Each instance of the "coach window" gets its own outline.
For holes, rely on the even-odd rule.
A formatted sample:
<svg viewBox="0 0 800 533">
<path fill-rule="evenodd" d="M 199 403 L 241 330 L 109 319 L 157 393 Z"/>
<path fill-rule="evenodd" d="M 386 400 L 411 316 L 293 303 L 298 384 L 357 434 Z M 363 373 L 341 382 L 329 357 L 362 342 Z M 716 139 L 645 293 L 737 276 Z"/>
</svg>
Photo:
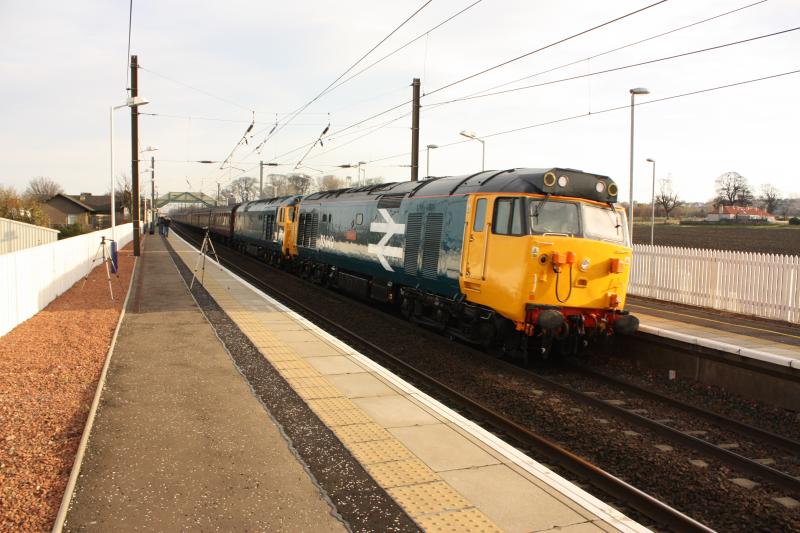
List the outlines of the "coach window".
<svg viewBox="0 0 800 533">
<path fill-rule="evenodd" d="M 487 200 L 485 198 L 477 199 L 474 218 L 473 231 L 478 232 L 483 231 L 485 224 L 486 208 L 486 204 Z"/>
<path fill-rule="evenodd" d="M 525 228 L 523 212 L 524 206 L 524 198 L 501 198 L 496 201 L 495 208 L 495 214 L 493 228 L 494 233 L 505 235 L 521 235 L 525 234 Z"/>
</svg>

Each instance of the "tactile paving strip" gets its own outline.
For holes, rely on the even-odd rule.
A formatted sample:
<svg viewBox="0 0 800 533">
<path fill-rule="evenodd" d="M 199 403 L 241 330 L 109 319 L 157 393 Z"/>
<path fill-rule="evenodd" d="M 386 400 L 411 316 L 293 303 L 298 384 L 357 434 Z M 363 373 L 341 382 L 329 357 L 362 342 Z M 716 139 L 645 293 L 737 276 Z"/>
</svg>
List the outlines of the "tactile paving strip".
<svg viewBox="0 0 800 533">
<path fill-rule="evenodd" d="M 474 532 L 484 532 L 491 533 L 503 531 L 490 521 L 485 515 L 475 508 L 471 508 L 457 511 L 419 517 L 415 518 L 416 522 L 420 525 L 423 530 L 430 533 L 451 533 Z"/>
<path fill-rule="evenodd" d="M 366 424 L 374 422 L 368 415 L 362 411 L 357 409 L 353 409 L 351 410 L 332 411 L 322 412 L 317 412 L 317 414 L 322 421 L 329 427 L 334 428 L 338 426 L 344 426 L 358 424 Z"/>
<path fill-rule="evenodd" d="M 363 424 L 359 424 L 336 426 L 332 428 L 338 437 L 348 448 L 352 443 L 356 443 L 375 440 L 381 440 L 391 438 L 391 434 L 383 428 L 373 422 Z"/>
<path fill-rule="evenodd" d="M 329 412 L 334 411 L 357 410 L 357 406 L 349 399 L 344 397 L 338 397 L 336 398 L 318 399 L 307 402 L 310 407 L 316 412 Z"/>
<path fill-rule="evenodd" d="M 367 465 L 365 467 L 372 476 L 382 487 L 387 488 L 424 483 L 428 483 L 440 480 L 438 475 L 430 469 L 427 465 L 416 459 L 405 460 Z"/>
<path fill-rule="evenodd" d="M 472 506 L 467 500 L 443 481 L 398 487 L 387 490 L 399 504 L 413 516 L 418 516 L 435 513 L 465 509 Z"/>
<path fill-rule="evenodd" d="M 289 346 L 268 328 L 270 324 L 297 322 L 285 313 L 263 310 L 264 301 L 253 297 L 251 292 L 236 284 L 233 290 L 229 279 L 220 271 L 206 277 L 206 288 L 211 295 L 327 426 L 331 428 L 373 477 L 425 531 L 500 531 L 486 516 L 474 507 L 426 465 L 414 457 L 410 451 L 348 399 L 315 369 L 303 360 L 297 350 Z M 212 278 L 219 275 L 225 281 L 225 288 Z"/>
<path fill-rule="evenodd" d="M 353 455 L 363 464 L 371 464 L 392 461 L 399 461 L 413 458 L 413 454 L 403 445 L 395 439 L 384 439 L 386 440 L 368 441 L 348 444 Z"/>
</svg>

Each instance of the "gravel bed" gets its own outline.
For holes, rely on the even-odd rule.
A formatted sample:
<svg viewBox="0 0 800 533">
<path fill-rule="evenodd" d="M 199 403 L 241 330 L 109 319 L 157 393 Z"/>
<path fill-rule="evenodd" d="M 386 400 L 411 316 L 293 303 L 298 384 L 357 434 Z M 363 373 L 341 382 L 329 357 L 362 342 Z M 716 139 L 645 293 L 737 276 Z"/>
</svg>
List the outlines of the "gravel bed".
<svg viewBox="0 0 800 533">
<path fill-rule="evenodd" d="M 255 394 L 289 441 L 296 454 L 308 469 L 347 525 L 352 531 L 368 533 L 373 531 L 396 532 L 417 532 L 419 528 L 386 492 L 371 477 L 331 431 L 262 355 L 257 348 L 199 283 L 195 283 L 191 291 L 193 296 L 226 348 L 236 366 Z M 192 272 L 167 242 L 172 257 L 186 283 L 191 282 Z"/>
<path fill-rule="evenodd" d="M 598 355 L 589 359 L 589 364 L 610 375 L 619 377 L 639 386 L 673 397 L 702 408 L 772 432 L 800 442 L 800 413 L 748 399 L 720 388 L 679 377 L 672 381 L 662 372 L 657 372 L 645 369 L 636 368 L 636 363 L 628 359 Z"/>
<path fill-rule="evenodd" d="M 634 436 L 628 433 L 632 428 L 614 420 L 604 420 L 604 414 L 544 389 L 530 378 L 491 359 L 478 355 L 470 348 L 376 310 L 368 306 L 275 270 L 261 266 L 260 276 L 266 283 L 280 286 L 280 291 L 304 301 L 313 301 L 315 310 L 326 316 L 346 316 L 349 328 L 371 342 L 386 347 L 392 353 L 437 379 L 559 444 L 709 526 L 723 531 L 800 531 L 800 511 L 786 508 L 771 498 L 777 496 L 790 496 L 800 500 L 800 495 L 775 494 L 760 486 L 748 490 L 733 484 L 729 479 L 741 476 L 710 459 L 695 456 L 677 446 L 672 452 L 660 452 L 654 445 L 660 438 L 639 429 Z M 702 469 L 689 463 L 689 459 L 704 459 L 709 465 Z M 231 257 L 230 251 L 217 248 L 225 256 Z"/>
<path fill-rule="evenodd" d="M 81 280 L 37 314 L 0 338 L 0 531 L 50 531 L 57 514 L 99 378 L 121 311 L 132 271 L 133 261 L 129 246 L 119 252 L 119 282 L 113 278 L 115 301 L 111 302 L 104 266 L 98 266 L 91 273 L 84 288 Z"/>
</svg>

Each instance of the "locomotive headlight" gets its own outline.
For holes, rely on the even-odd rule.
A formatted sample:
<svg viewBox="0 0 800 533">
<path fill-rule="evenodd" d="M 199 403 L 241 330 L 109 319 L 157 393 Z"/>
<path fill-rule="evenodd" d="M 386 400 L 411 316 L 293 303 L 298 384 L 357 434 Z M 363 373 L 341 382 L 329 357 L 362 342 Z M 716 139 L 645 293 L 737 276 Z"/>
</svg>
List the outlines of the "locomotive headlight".
<svg viewBox="0 0 800 533">
<path fill-rule="evenodd" d="M 587 271 L 589 267 L 591 262 L 589 258 L 584 258 L 581 262 L 579 266 L 579 269 L 584 272 L 586 272 Z"/>
<path fill-rule="evenodd" d="M 566 187 L 569 181 L 568 177 L 563 175 L 558 178 L 558 185 L 561 187 Z"/>
<path fill-rule="evenodd" d="M 600 181 L 599 180 L 596 184 L 595 188 L 598 193 L 602 193 L 605 189 L 605 185 L 604 182 Z"/>
</svg>

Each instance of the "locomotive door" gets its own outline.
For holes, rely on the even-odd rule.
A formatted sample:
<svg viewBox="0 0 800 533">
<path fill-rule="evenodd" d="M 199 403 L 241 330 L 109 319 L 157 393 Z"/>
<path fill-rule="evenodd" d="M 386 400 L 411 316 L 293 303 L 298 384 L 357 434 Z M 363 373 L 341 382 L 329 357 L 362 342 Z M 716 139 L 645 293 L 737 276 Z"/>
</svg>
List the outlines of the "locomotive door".
<svg viewBox="0 0 800 533">
<path fill-rule="evenodd" d="M 491 224 L 491 203 L 487 197 L 477 196 L 472 196 L 470 214 L 467 224 L 467 234 L 465 246 L 465 275 L 474 289 L 479 290 L 481 282 L 486 279 L 486 264 L 488 255 L 489 235 Z"/>
</svg>

